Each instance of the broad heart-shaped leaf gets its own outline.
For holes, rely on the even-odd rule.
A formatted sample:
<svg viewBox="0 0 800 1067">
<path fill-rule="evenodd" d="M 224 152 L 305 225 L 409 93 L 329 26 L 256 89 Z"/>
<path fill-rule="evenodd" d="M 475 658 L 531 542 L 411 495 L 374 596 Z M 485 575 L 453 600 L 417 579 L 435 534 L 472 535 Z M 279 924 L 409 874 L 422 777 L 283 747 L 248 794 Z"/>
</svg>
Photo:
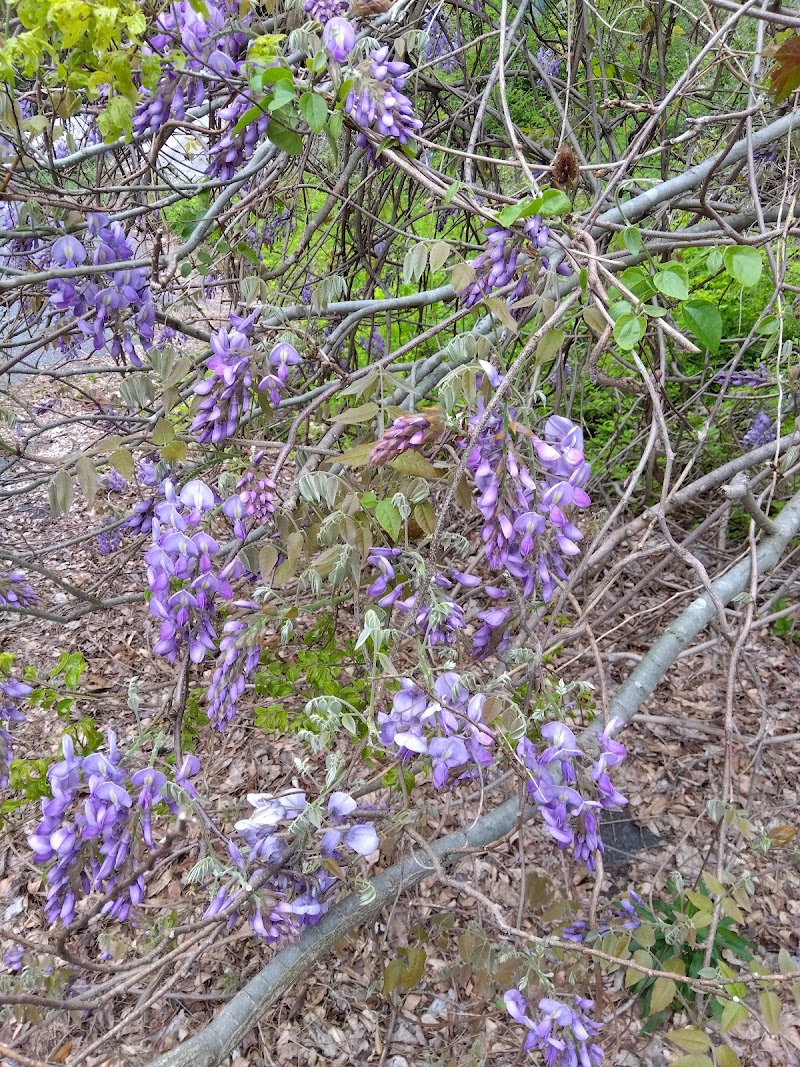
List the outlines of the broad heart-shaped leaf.
<svg viewBox="0 0 800 1067">
<path fill-rule="evenodd" d="M 320 94 L 312 92 L 306 92 L 301 95 L 299 102 L 300 111 L 313 133 L 321 133 L 327 123 L 328 111 L 326 100 Z"/>
<path fill-rule="evenodd" d="M 685 267 L 679 264 L 673 264 L 654 275 L 653 284 L 658 292 L 671 299 L 681 301 L 687 299 L 689 294 L 688 283 L 688 273 Z"/>
<path fill-rule="evenodd" d="M 392 540 L 396 542 L 402 527 L 402 518 L 399 510 L 393 502 L 387 498 L 378 502 L 375 509 L 375 515 L 378 522 L 383 529 L 388 533 Z"/>
<path fill-rule="evenodd" d="M 541 205 L 538 209 L 538 214 L 544 217 L 560 215 L 570 211 L 572 206 L 571 202 L 566 194 L 560 190 L 552 189 L 547 189 L 542 195 L 542 201 Z"/>
<path fill-rule="evenodd" d="M 704 1032 L 697 1027 L 692 1026 L 682 1029 L 669 1031 L 664 1035 L 680 1048 L 689 1053 L 701 1054 L 711 1048 L 711 1040 Z"/>
<path fill-rule="evenodd" d="M 268 127 L 267 136 L 270 142 L 276 147 L 290 155 L 298 155 L 302 152 L 303 143 L 302 138 L 294 131 L 280 124 L 273 117 Z"/>
<path fill-rule="evenodd" d="M 717 307 L 708 300 L 696 299 L 685 303 L 682 308 L 686 326 L 695 337 L 713 353 L 718 350 L 722 334 L 722 322 L 721 315 Z"/>
<path fill-rule="evenodd" d="M 747 1008 L 741 1003 L 736 1001 L 728 1001 L 725 1005 L 720 1020 L 720 1027 L 722 1031 L 726 1033 L 740 1022 L 746 1020 L 748 1016 Z"/>
<path fill-rule="evenodd" d="M 650 1009 L 652 1015 L 668 1007 L 672 1002 L 675 996 L 676 990 L 676 984 L 672 979 L 658 978 L 654 983 L 651 996 Z"/>
<path fill-rule="evenodd" d="M 703 1055 L 697 1055 L 692 1054 L 680 1058 L 672 1062 L 671 1067 L 714 1067 L 714 1062 L 710 1057 Z"/>
<path fill-rule="evenodd" d="M 784 41 L 776 53 L 770 75 L 771 88 L 774 94 L 776 104 L 784 99 L 800 86 L 800 35 L 795 34 Z"/>
<path fill-rule="evenodd" d="M 723 255 L 723 260 L 726 271 L 745 289 L 757 285 L 764 267 L 761 250 L 748 246 L 733 246 L 726 249 Z"/>
<path fill-rule="evenodd" d="M 635 316 L 628 314 L 624 314 L 615 322 L 613 334 L 616 342 L 623 351 L 630 351 L 637 345 L 644 335 L 646 328 L 646 319 L 641 316 Z"/>
</svg>

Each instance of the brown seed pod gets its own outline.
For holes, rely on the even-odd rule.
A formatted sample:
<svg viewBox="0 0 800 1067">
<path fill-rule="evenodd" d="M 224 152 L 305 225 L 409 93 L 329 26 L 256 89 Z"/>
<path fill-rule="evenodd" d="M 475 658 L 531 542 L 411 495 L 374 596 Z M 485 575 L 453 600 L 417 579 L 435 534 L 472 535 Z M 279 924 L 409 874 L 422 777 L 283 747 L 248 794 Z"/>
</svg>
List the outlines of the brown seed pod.
<svg viewBox="0 0 800 1067">
<path fill-rule="evenodd" d="M 564 142 L 558 149 L 553 159 L 551 175 L 552 184 L 556 187 L 565 190 L 573 190 L 577 187 L 580 175 L 578 158 L 573 148 Z"/>
</svg>

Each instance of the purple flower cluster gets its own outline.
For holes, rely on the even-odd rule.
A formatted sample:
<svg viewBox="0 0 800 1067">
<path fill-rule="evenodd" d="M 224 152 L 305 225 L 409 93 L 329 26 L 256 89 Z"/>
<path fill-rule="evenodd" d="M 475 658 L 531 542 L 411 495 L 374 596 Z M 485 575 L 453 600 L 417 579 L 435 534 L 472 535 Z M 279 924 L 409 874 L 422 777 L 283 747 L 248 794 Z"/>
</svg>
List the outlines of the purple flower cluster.
<svg viewBox="0 0 800 1067">
<path fill-rule="evenodd" d="M 104 556 L 115 553 L 121 547 L 124 528 L 129 525 L 130 520 L 126 523 L 122 525 L 114 524 L 112 519 L 112 523 L 109 529 L 100 531 L 96 538 L 96 541 L 99 553 Z"/>
<path fill-rule="evenodd" d="M 54 242 L 50 254 L 53 267 L 76 267 L 90 260 L 97 268 L 97 280 L 89 278 L 52 278 L 47 284 L 51 305 L 60 316 L 70 313 L 75 317 L 79 330 L 92 341 L 95 352 L 108 351 L 115 360 L 125 357 L 136 367 L 143 365 L 134 343 L 134 335 L 145 349 L 151 347 L 154 335 L 155 311 L 149 286 L 148 271 L 144 268 L 127 269 L 112 271 L 110 279 L 102 273 L 104 264 L 134 259 L 134 251 L 120 222 L 111 222 L 106 214 L 97 213 L 88 217 L 87 238 L 83 242 L 73 235 L 62 236 Z M 135 332 L 128 323 L 132 315 Z"/>
<path fill-rule="evenodd" d="M 287 384 L 291 368 L 300 364 L 300 353 L 288 342 L 284 341 L 275 345 L 269 353 L 268 361 L 272 369 L 260 382 L 258 388 L 260 392 L 267 392 L 272 404 L 276 406 L 280 403 L 282 393 Z"/>
<path fill-rule="evenodd" d="M 517 756 L 528 772 L 527 790 L 530 801 L 538 807 L 547 831 L 562 850 L 572 846 L 576 860 L 584 863 L 590 872 L 595 866 L 595 853 L 604 851 L 599 825 L 602 810 L 617 810 L 628 802 L 615 788 L 608 774 L 609 768 L 618 765 L 626 756 L 626 749 L 611 736 L 622 725 L 620 720 L 614 718 L 599 736 L 600 754 L 591 766 L 589 778 L 594 784 L 595 799 L 587 800 L 579 790 L 578 772 L 581 768 L 583 755 L 571 730 L 561 722 L 551 722 L 542 727 L 541 734 L 545 747 L 540 751 L 528 738 L 522 737 L 517 748 Z"/>
<path fill-rule="evenodd" d="M 240 119 L 254 107 L 254 101 L 244 93 L 239 93 L 229 105 L 219 110 L 219 118 L 226 123 L 225 131 L 220 139 L 211 148 L 207 172 L 210 177 L 215 178 L 224 183 L 230 181 L 238 169 L 251 158 L 257 146 L 266 134 L 269 123 L 269 117 L 266 110 L 261 111 L 237 133 L 235 129 Z"/>
<path fill-rule="evenodd" d="M 423 23 L 423 29 L 428 34 L 428 39 L 424 53 L 424 58 L 427 63 L 438 61 L 437 66 L 442 73 L 448 74 L 454 72 L 458 66 L 457 58 L 452 54 L 464 44 L 463 34 L 459 26 L 453 27 L 451 16 L 444 16 L 437 6 L 426 17 Z"/>
<path fill-rule="evenodd" d="M 749 451 L 775 440 L 777 433 L 777 424 L 766 411 L 761 410 L 756 413 L 750 426 L 742 438 L 744 451 Z"/>
<path fill-rule="evenodd" d="M 253 519 L 255 525 L 264 525 L 274 512 L 276 485 L 270 478 L 259 473 L 256 469 L 264 459 L 265 453 L 259 452 L 253 457 L 252 466 L 237 483 L 236 492 L 223 503 L 223 512 L 233 523 L 235 536 L 241 540 L 245 539 L 248 533 L 245 518 Z"/>
<path fill-rule="evenodd" d="M 128 484 L 126 479 L 114 469 L 111 469 L 106 477 L 106 483 L 107 487 L 110 492 L 119 493 L 124 491 Z"/>
<path fill-rule="evenodd" d="M 246 843 L 247 861 L 234 841 L 229 842 L 229 852 L 236 866 L 245 876 L 249 867 L 285 865 L 268 878 L 262 888 L 279 900 L 268 905 L 255 893 L 251 893 L 243 906 L 232 908 L 228 917 L 228 925 L 235 923 L 238 912 L 244 912 L 252 930 L 269 944 L 296 940 L 303 928 L 317 923 L 330 905 L 323 898 L 337 880 L 324 866 L 312 874 L 284 869 L 290 855 L 283 829 L 304 816 L 308 808 L 305 792 L 294 790 L 278 796 L 267 794 L 250 794 L 247 798 L 254 810 L 250 817 L 236 823 L 235 828 Z M 322 835 L 319 844 L 319 858 L 344 875 L 342 847 L 361 856 L 370 856 L 379 849 L 379 839 L 372 824 L 356 821 L 359 815 L 357 802 L 345 792 L 336 791 L 328 799 L 326 825 L 321 825 L 321 819 L 307 820 L 306 833 L 313 827 Z M 230 888 L 221 887 L 204 916 L 211 917 L 230 908 L 236 896 Z"/>
<path fill-rule="evenodd" d="M 370 451 L 369 463 L 376 467 L 381 467 L 409 449 L 415 450 L 440 438 L 442 433 L 442 425 L 440 420 L 425 413 L 412 413 L 398 417 L 391 426 L 386 429 Z"/>
<path fill-rule="evenodd" d="M 174 662 L 181 646 L 188 645 L 191 662 L 200 664 L 209 652 L 215 652 L 215 599 L 233 600 L 231 582 L 243 574 L 241 564 L 234 559 L 215 574 L 213 561 L 219 552 L 219 544 L 201 526 L 204 516 L 215 507 L 215 497 L 209 487 L 199 480 L 189 481 L 177 495 L 174 487 L 168 479 L 164 485 L 164 501 L 155 505 L 155 517 L 152 523 L 153 545 L 145 555 L 150 593 L 150 612 L 162 621 L 154 652 Z"/>
<path fill-rule="evenodd" d="M 397 745 L 399 758 L 407 759 L 417 755 L 429 755 L 432 764 L 434 785 L 438 788 L 444 787 L 452 771 L 464 770 L 460 777 L 470 777 L 477 767 L 491 766 L 493 759 L 494 736 L 481 719 L 486 697 L 480 693 L 471 695 L 456 672 L 445 672 L 438 677 L 433 687 L 434 699 L 430 699 L 410 678 L 400 679 L 400 689 L 394 696 L 391 711 L 378 713 L 377 720 L 381 741 L 386 745 Z"/>
<path fill-rule="evenodd" d="M 251 399 L 253 346 L 249 335 L 257 312 L 245 318 L 230 315 L 232 328 L 224 327 L 212 334 L 210 342 L 212 354 L 205 364 L 212 374 L 194 386 L 194 394 L 202 398 L 190 427 L 201 443 L 218 443 L 236 434 L 240 416 L 249 410 Z"/>
<path fill-rule="evenodd" d="M 395 138 L 402 145 L 406 145 L 423 123 L 414 115 L 412 102 L 403 92 L 410 67 L 402 61 L 389 61 L 389 48 L 385 46 L 371 51 L 369 76 L 362 76 L 362 86 L 359 93 L 355 88 L 350 90 L 345 105 L 345 111 L 362 130 L 373 129 L 380 138 Z M 374 152 L 364 132 L 358 132 L 357 144 Z"/>
<path fill-rule="evenodd" d="M 556 78 L 560 76 L 562 65 L 562 60 L 552 49 L 547 46 L 543 45 L 539 47 L 536 58 L 538 64 L 546 77 L 552 78 Z M 539 84 L 543 86 L 545 82 L 539 78 Z"/>
<path fill-rule="evenodd" d="M 635 891 L 630 890 L 627 896 L 607 908 L 605 916 L 599 919 L 596 930 L 591 932 L 597 937 L 602 937 L 620 927 L 631 932 L 637 929 L 642 924 L 637 908 L 645 907 L 644 902 Z M 559 931 L 562 939 L 581 944 L 590 932 L 585 921 L 577 921 Z"/>
<path fill-rule="evenodd" d="M 37 595 L 28 583 L 27 574 L 22 571 L 16 570 L 0 574 L 0 607 L 4 606 L 19 607 L 32 605 L 37 599 Z"/>
<path fill-rule="evenodd" d="M 155 90 L 141 89 L 141 101 L 134 116 L 133 124 L 135 133 L 155 133 L 168 121 L 180 122 L 185 118 L 187 109 L 202 104 L 208 95 L 218 92 L 226 80 L 239 73 L 246 42 L 242 27 L 252 19 L 249 13 L 241 14 L 239 5 L 206 3 L 202 13 L 188 0 L 181 0 L 167 6 L 156 19 L 156 32 L 150 39 L 143 53 L 160 55 L 164 68 Z M 172 66 L 171 57 L 174 47 L 180 48 L 181 64 Z M 226 24 L 231 15 L 236 19 L 237 29 Z"/>
<path fill-rule="evenodd" d="M 562 558 L 579 554 L 578 544 L 583 535 L 567 517 L 564 510 L 571 506 L 588 507 L 590 500 L 584 488 L 592 472 L 584 457 L 582 432 L 569 419 L 552 415 L 545 423 L 543 438 L 533 437 L 533 448 L 539 469 L 539 481 L 535 480 L 528 465 L 519 457 L 510 430 L 499 411 L 491 416 L 468 455 L 468 464 L 477 492 L 476 503 L 484 519 L 482 532 L 488 563 L 495 569 L 505 569 L 524 583 L 524 596 L 531 596 L 538 584 L 544 602 L 551 600 L 555 587 L 553 575 L 562 579 L 566 578 Z M 477 412 L 470 421 L 470 427 L 477 425 L 484 411 L 483 397 L 479 394 Z M 487 365 L 487 374 L 491 385 L 497 387 L 502 379 Z M 514 425 L 513 411 L 509 411 L 508 424 Z"/>
<path fill-rule="evenodd" d="M 594 1002 L 573 994 L 571 1006 L 550 998 L 542 998 L 539 1002 L 540 1020 L 536 1021 L 529 1016 L 527 1002 L 518 989 L 510 989 L 504 995 L 505 1007 L 512 1019 L 527 1030 L 524 1046 L 524 1051 L 542 1050 L 547 1067 L 596 1067 L 603 1061 L 604 1053 L 594 1042 L 602 1025 L 587 1015 L 594 1007 Z"/>
<path fill-rule="evenodd" d="M 211 684 L 207 692 L 208 714 L 212 727 L 222 732 L 238 711 L 238 701 L 245 689 L 248 679 L 259 665 L 260 649 L 257 633 L 250 628 L 245 618 L 228 618 L 224 624 L 222 637 L 219 644 L 219 654 L 216 662 Z M 258 605 L 253 602 L 237 601 L 235 607 L 258 611 Z"/>
<path fill-rule="evenodd" d="M 0 229 L 10 232 L 0 240 L 0 260 L 6 265 L 24 271 L 36 268 L 36 254 L 41 247 L 41 239 L 33 236 L 15 236 L 13 231 L 20 229 L 19 210 L 17 205 L 12 202 L 3 202 L 0 206 Z"/>
<path fill-rule="evenodd" d="M 372 547 L 366 562 L 380 572 L 368 589 L 368 595 L 376 599 L 379 606 L 388 609 L 395 608 L 404 614 L 415 613 L 415 626 L 431 646 L 439 645 L 452 646 L 459 631 L 463 631 L 466 626 L 463 608 L 449 592 L 456 586 L 472 589 L 482 585 L 481 581 L 477 576 L 451 569 L 451 579 L 440 573 L 433 579 L 423 603 L 417 590 L 422 579 L 398 579 L 395 569 L 403 553 L 399 548 Z M 491 586 L 484 586 L 484 592 L 493 599 L 502 599 L 506 594 L 504 590 Z"/>
<path fill-rule="evenodd" d="M 24 714 L 20 711 L 17 702 L 25 700 L 33 691 L 32 687 L 9 676 L 0 677 L 0 789 L 8 787 L 9 779 L 9 769 L 13 757 L 12 748 L 12 738 L 8 728 L 12 722 L 22 722 L 26 721 Z"/>
<path fill-rule="evenodd" d="M 115 734 L 109 729 L 106 752 L 98 751 L 83 757 L 76 756 L 72 738 L 65 734 L 62 743 L 63 760 L 50 767 L 47 775 L 53 797 L 42 799 L 42 820 L 28 839 L 36 864 L 55 863 L 47 871 L 47 898 L 45 912 L 50 924 L 60 919 L 65 926 L 73 921 L 80 894 L 99 893 L 108 896 L 134 864 L 139 837 L 149 849 L 153 848 L 152 814 L 155 804 L 164 803 L 174 815 L 179 807 L 166 790 L 167 777 L 151 767 L 130 772 L 118 751 Z M 140 876 L 104 904 L 100 913 L 123 922 L 141 902 L 145 892 L 144 875 Z M 175 779 L 181 785 L 200 768 L 196 757 L 188 757 Z"/>
<path fill-rule="evenodd" d="M 314 20 L 324 26 L 327 23 L 332 19 L 345 15 L 348 10 L 349 6 L 348 0 L 306 0 L 304 7 L 304 11 Z"/>
<path fill-rule="evenodd" d="M 768 384 L 770 375 L 766 367 L 763 363 L 756 369 L 740 369 L 731 373 L 728 383 L 730 387 L 738 387 L 757 388 Z M 728 378 L 728 371 L 722 370 L 713 375 L 713 382 L 723 386 Z"/>
<path fill-rule="evenodd" d="M 475 277 L 469 285 L 455 293 L 464 307 L 470 308 L 489 295 L 493 290 L 508 285 L 513 279 L 516 273 L 522 238 L 502 226 L 490 225 L 483 230 L 487 240 L 487 248 L 470 264 L 475 272 Z M 549 257 L 540 254 L 549 242 L 550 228 L 536 215 L 526 221 L 524 228 L 525 235 L 535 251 L 539 254 L 540 261 L 546 270 L 550 264 Z M 512 305 L 527 291 L 527 275 L 523 275 L 507 298 L 507 303 Z M 565 277 L 571 274 L 569 266 L 562 262 L 556 268 L 556 273 Z"/>
</svg>

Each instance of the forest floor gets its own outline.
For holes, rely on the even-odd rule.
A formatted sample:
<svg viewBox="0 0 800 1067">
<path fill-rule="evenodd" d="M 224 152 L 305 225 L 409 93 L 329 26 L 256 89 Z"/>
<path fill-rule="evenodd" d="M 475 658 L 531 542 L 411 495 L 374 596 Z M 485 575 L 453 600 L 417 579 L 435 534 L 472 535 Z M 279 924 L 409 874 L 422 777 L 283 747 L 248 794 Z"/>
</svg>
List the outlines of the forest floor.
<svg viewBox="0 0 800 1067">
<path fill-rule="evenodd" d="M 342 942 L 257 1025 L 231 1060 L 233 1067 L 292 1065 L 299 1067 L 471 1067 L 518 1064 L 522 1033 L 495 1004 L 515 970 L 487 923 L 488 943 L 480 933 L 481 909 L 471 897 L 442 887 L 433 877 L 390 907 L 373 926 Z M 695 889 L 702 870 L 715 871 L 716 828 L 706 802 L 721 795 L 725 749 L 723 725 L 729 658 L 726 642 L 709 631 L 681 658 L 623 735 L 630 754 L 614 782 L 629 799 L 625 819 L 609 828 L 600 906 L 633 887 L 647 902 L 665 897 L 671 873 L 679 870 L 687 888 Z M 797 706 L 800 644 L 763 626 L 751 632 L 738 668 L 733 774 L 736 806 L 750 823 L 750 843 L 739 832 L 729 834 L 729 870 L 738 878 L 749 872 L 754 885 L 753 905 L 737 928 L 771 972 L 777 970 L 777 951 L 785 948 L 799 966 L 800 872 L 791 832 L 800 820 L 800 747 Z M 21 1052 L 20 1062 L 119 1067 L 143 1064 L 198 1030 L 274 953 L 253 938 L 237 931 L 219 940 L 157 1005 L 138 1012 L 151 990 L 142 987 L 90 1014 L 15 1007 L 0 1025 L 0 1044 Z M 123 741 L 168 722 L 176 669 L 150 653 L 156 622 L 141 600 L 65 623 L 7 614 L 0 622 L 1 647 L 47 677 L 62 652 L 81 652 L 89 664 L 70 714 L 74 721 L 90 715 L 101 731 L 112 725 Z M 102 526 L 103 511 L 124 513 L 135 497 L 101 489 L 91 514 L 79 498 L 68 516 L 53 520 L 44 486 L 0 514 L 0 541 L 14 551 L 29 552 L 68 582 L 103 596 L 140 592 L 145 585 L 140 546 L 129 540 L 118 553 L 102 556 L 95 541 L 70 545 L 91 524 Z M 460 866 L 464 876 L 526 928 L 540 933 L 587 909 L 594 882 L 574 870 L 534 821 Z M 595 636 L 600 657 L 564 650 L 547 668 L 566 679 L 592 680 L 598 700 L 608 699 L 649 645 L 688 601 L 686 574 L 672 567 L 625 605 L 624 613 Z M 198 747 L 210 793 L 224 799 L 211 814 L 230 824 L 242 813 L 247 792 L 277 792 L 296 784 L 297 737 L 279 739 L 253 726 L 246 709 L 224 734 L 204 730 Z M 4 928 L 39 944 L 49 937 L 42 914 L 44 884 L 25 842 L 39 814 L 32 803 L 7 818 L 0 847 L 0 921 Z M 663 1034 L 691 1023 L 689 1009 L 674 1013 L 649 1037 L 640 1006 L 620 972 L 606 987 L 598 1013 L 605 1021 L 602 1041 L 608 1065 L 661 1067 L 684 1055 Z M 418 809 L 417 831 L 431 839 L 471 822 L 490 801 L 512 795 L 513 782 L 491 786 L 474 787 L 442 792 L 420 785 L 411 796 Z M 800 1065 L 800 1011 L 785 990 L 781 1036 L 768 1033 L 754 1012 L 725 1035 L 744 1065 Z M 206 904 L 201 891 L 179 882 L 194 860 L 188 854 L 154 876 L 144 910 L 145 919 L 168 906 L 200 913 Z M 17 757 L 52 755 L 64 725 L 54 710 L 35 708 L 26 723 L 12 726 Z M 386 965 L 409 945 L 425 948 L 424 972 L 409 992 L 382 993 Z M 57 614 L 76 604 L 69 593 L 32 575 L 48 611 Z M 40 451 L 55 458 L 72 448 L 73 427 L 40 438 Z M 404 845 L 385 841 L 379 859 L 364 864 L 364 873 L 389 865 Z M 75 414 L 79 402 L 66 394 L 54 403 Z M 620 594 L 640 577 L 633 571 L 620 580 Z M 97 952 L 78 938 L 72 948 L 79 954 Z M 774 847 L 760 851 L 758 844 L 771 829 Z M 137 679 L 138 707 L 129 699 L 132 679 Z M 567 974 L 567 964 L 552 960 L 554 974 Z M 578 960 L 570 968 L 581 975 L 589 965 Z M 291 645 L 274 656 L 292 657 Z M 112 1042 L 103 1036 L 119 1025 Z"/>
</svg>

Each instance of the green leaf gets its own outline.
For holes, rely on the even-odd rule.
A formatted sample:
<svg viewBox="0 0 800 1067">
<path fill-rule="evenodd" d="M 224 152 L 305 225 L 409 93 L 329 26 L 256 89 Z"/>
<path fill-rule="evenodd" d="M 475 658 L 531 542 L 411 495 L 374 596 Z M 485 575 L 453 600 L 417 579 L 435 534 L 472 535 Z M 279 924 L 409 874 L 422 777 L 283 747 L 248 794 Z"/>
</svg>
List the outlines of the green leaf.
<svg viewBox="0 0 800 1067">
<path fill-rule="evenodd" d="M 763 991 L 759 997 L 759 1005 L 762 1018 L 769 1031 L 774 1035 L 779 1036 L 781 1031 L 780 1025 L 781 1003 L 777 994 L 771 991 Z"/>
<path fill-rule="evenodd" d="M 726 271 L 744 288 L 749 288 L 758 284 L 763 268 L 763 259 L 761 251 L 757 248 L 746 246 L 733 246 L 725 249 L 723 260 Z"/>
<path fill-rule="evenodd" d="M 276 147 L 290 155 L 298 155 L 302 152 L 303 144 L 302 138 L 294 131 L 278 123 L 273 119 L 269 125 L 267 132 L 267 136 L 271 143 Z"/>
<path fill-rule="evenodd" d="M 461 186 L 460 181 L 454 181 L 447 189 L 442 200 L 442 204 L 445 206 L 451 203 L 460 190 Z"/>
<path fill-rule="evenodd" d="M 684 303 L 682 310 L 687 329 L 707 348 L 713 353 L 717 352 L 720 344 L 722 333 L 722 319 L 719 309 L 709 301 L 704 299 L 697 299 Z"/>
<path fill-rule="evenodd" d="M 188 452 L 186 444 L 182 441 L 175 439 L 163 447 L 160 452 L 161 457 L 164 461 L 171 462 L 183 462 L 187 459 Z"/>
<path fill-rule="evenodd" d="M 703 1053 L 711 1047 L 711 1041 L 707 1034 L 697 1027 L 690 1026 L 679 1030 L 670 1030 L 664 1035 L 671 1041 L 683 1050 L 689 1053 Z"/>
<path fill-rule="evenodd" d="M 688 273 L 685 267 L 675 264 L 656 274 L 653 279 L 653 284 L 658 292 L 671 299 L 681 301 L 687 299 L 689 294 L 688 283 Z"/>
<path fill-rule="evenodd" d="M 268 105 L 268 111 L 271 113 L 279 110 L 294 100 L 295 94 L 295 88 L 293 82 L 287 83 L 282 79 L 274 88 L 271 99 Z"/>
<path fill-rule="evenodd" d="M 733 1049 L 725 1045 L 721 1045 L 715 1052 L 717 1067 L 742 1067 L 741 1061 Z"/>
<path fill-rule="evenodd" d="M 439 478 L 442 472 L 416 451 L 408 450 L 390 461 L 389 466 L 398 471 L 409 476 L 430 479 Z"/>
<path fill-rule="evenodd" d="M 52 479 L 48 487 L 48 493 L 51 511 L 54 516 L 66 515 L 69 511 L 73 500 L 73 482 L 67 471 L 62 468 Z"/>
<path fill-rule="evenodd" d="M 426 535 L 431 535 L 435 531 L 436 525 L 436 514 L 430 502 L 426 501 L 415 506 L 413 514 L 416 522 Z"/>
<path fill-rule="evenodd" d="M 735 1001 L 730 1001 L 725 1004 L 720 1020 L 720 1026 L 722 1031 L 726 1033 L 740 1022 L 746 1020 L 748 1015 L 748 1011 L 742 1003 Z"/>
<path fill-rule="evenodd" d="M 328 110 L 325 98 L 318 93 L 310 92 L 304 92 L 299 99 L 300 112 L 314 134 L 321 133 L 324 129 L 328 119 Z"/>
<path fill-rule="evenodd" d="M 533 214 L 538 214 L 544 217 L 560 215 L 570 211 L 572 207 L 571 201 L 563 191 L 555 189 L 549 189 L 544 191 L 541 198 L 541 204 L 536 211 L 530 213 Z"/>
<path fill-rule="evenodd" d="M 375 442 L 371 442 L 355 446 L 347 450 L 335 459 L 344 466 L 355 467 L 360 467 L 368 465 L 371 452 Z"/>
<path fill-rule="evenodd" d="M 638 228 L 635 226 L 628 226 L 623 232 L 623 239 L 626 249 L 633 255 L 640 253 L 644 247 L 642 238 Z"/>
<path fill-rule="evenodd" d="M 261 118 L 264 114 L 264 108 L 257 104 L 248 109 L 240 118 L 237 122 L 232 132 L 234 137 L 244 131 L 247 126 Z"/>
<path fill-rule="evenodd" d="M 428 246 L 423 242 L 419 242 L 409 248 L 406 253 L 403 264 L 403 284 L 408 285 L 418 281 L 424 273 L 428 262 Z"/>
<path fill-rule="evenodd" d="M 364 404 L 351 408 L 346 409 L 332 416 L 332 421 L 344 425 L 357 425 L 369 422 L 373 420 L 379 411 L 378 405 L 371 401 Z"/>
<path fill-rule="evenodd" d="M 542 338 L 538 344 L 535 351 L 537 365 L 543 364 L 557 355 L 565 339 L 566 335 L 564 331 L 553 328 L 548 331 Z"/>
<path fill-rule="evenodd" d="M 133 457 L 130 451 L 124 448 L 118 448 L 109 456 L 109 462 L 119 474 L 129 480 L 133 477 L 135 469 Z"/>
<path fill-rule="evenodd" d="M 430 247 L 429 258 L 430 269 L 433 274 L 443 267 L 452 250 L 450 245 L 444 241 L 437 241 Z"/>
<path fill-rule="evenodd" d="M 175 438 L 175 432 L 170 422 L 166 418 L 162 417 L 158 419 L 153 431 L 152 439 L 153 444 L 160 447 L 167 444 Z"/>
<path fill-rule="evenodd" d="M 713 1061 L 710 1057 L 703 1055 L 686 1055 L 672 1062 L 671 1067 L 714 1067 Z"/>
<path fill-rule="evenodd" d="M 707 266 L 710 273 L 715 274 L 723 267 L 723 258 L 722 251 L 717 248 L 712 248 L 709 252 L 707 258 Z"/>
<path fill-rule="evenodd" d="M 392 540 L 396 542 L 402 528 L 402 518 L 399 510 L 390 499 L 383 499 L 378 502 L 375 509 L 375 515 L 378 522 L 383 529 L 388 533 Z"/>
<path fill-rule="evenodd" d="M 76 463 L 76 471 L 78 480 L 87 502 L 88 506 L 91 507 L 95 500 L 97 487 L 97 472 L 94 463 L 87 456 L 81 456 Z"/>
<path fill-rule="evenodd" d="M 508 227 L 512 226 L 514 222 L 521 218 L 531 217 L 539 212 L 543 202 L 543 198 L 529 198 L 516 204 L 508 205 L 499 212 L 498 219 L 502 225 Z"/>
<path fill-rule="evenodd" d="M 630 351 L 636 346 L 645 334 L 646 326 L 646 319 L 642 316 L 635 316 L 628 314 L 622 314 L 615 323 L 613 332 L 615 340 L 620 348 L 624 351 Z"/>
<path fill-rule="evenodd" d="M 650 1008 L 651 1014 L 656 1013 L 666 1008 L 671 1004 L 675 997 L 676 989 L 676 983 L 671 979 L 662 978 L 655 979 L 652 989 Z"/>
</svg>

